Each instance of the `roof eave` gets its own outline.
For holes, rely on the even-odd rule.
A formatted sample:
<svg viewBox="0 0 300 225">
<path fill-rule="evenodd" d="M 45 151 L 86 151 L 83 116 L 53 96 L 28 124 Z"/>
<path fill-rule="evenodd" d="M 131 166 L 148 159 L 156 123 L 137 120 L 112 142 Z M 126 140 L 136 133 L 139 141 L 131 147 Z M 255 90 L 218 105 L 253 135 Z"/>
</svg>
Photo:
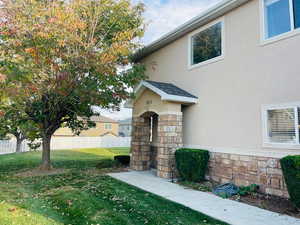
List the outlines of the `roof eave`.
<svg viewBox="0 0 300 225">
<path fill-rule="evenodd" d="M 198 98 L 188 97 L 183 96 L 175 95 L 168 94 L 164 92 L 158 88 L 145 81 L 142 81 L 134 90 L 135 95 L 135 99 L 137 99 L 143 92 L 146 88 L 147 88 L 160 96 L 162 101 L 181 102 L 179 103 L 186 104 L 194 104 L 198 102 Z M 130 99 L 131 100 L 126 101 L 124 105 L 125 108 L 133 108 L 133 104 L 134 100 Z"/>
<path fill-rule="evenodd" d="M 167 95 L 163 97 L 161 97 L 162 102 L 163 101 L 180 102 L 180 103 L 185 104 L 194 104 L 198 102 L 198 99 L 196 98 L 186 97 L 174 95 Z"/>
<path fill-rule="evenodd" d="M 142 59 L 163 47 L 178 39 L 188 33 L 202 26 L 232 10 L 251 0 L 224 0 L 202 13 L 198 16 L 192 19 L 180 26 L 174 30 L 168 33 L 157 40 L 151 43 L 145 47 L 139 50 L 133 57 L 133 62 L 138 62 L 142 60 Z"/>
</svg>

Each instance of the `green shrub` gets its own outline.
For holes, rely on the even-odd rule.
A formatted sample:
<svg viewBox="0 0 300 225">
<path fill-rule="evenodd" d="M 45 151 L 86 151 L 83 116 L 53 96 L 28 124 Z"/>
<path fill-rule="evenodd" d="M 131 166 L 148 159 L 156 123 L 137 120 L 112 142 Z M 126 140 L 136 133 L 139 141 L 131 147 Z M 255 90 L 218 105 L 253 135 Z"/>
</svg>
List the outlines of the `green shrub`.
<svg viewBox="0 0 300 225">
<path fill-rule="evenodd" d="M 296 207 L 300 208 L 300 155 L 296 156 L 288 156 L 281 159 L 280 161 L 283 173 L 287 187 L 291 200 L 296 206 Z"/>
<path fill-rule="evenodd" d="M 114 159 L 116 161 L 118 161 L 121 165 L 125 166 L 129 166 L 130 162 L 130 156 L 126 155 L 117 155 L 119 156 L 115 156 Z"/>
<path fill-rule="evenodd" d="M 118 166 L 118 162 L 114 160 L 110 159 L 104 159 L 100 161 L 96 166 L 96 168 L 100 169 L 109 168 L 117 167 Z"/>
<path fill-rule="evenodd" d="M 244 196 L 248 195 L 252 193 L 256 193 L 259 189 L 259 185 L 255 184 L 252 184 L 248 186 L 241 186 L 240 185 L 238 194 L 242 196 Z"/>
<path fill-rule="evenodd" d="M 207 169 L 209 157 L 209 153 L 207 150 L 191 149 L 179 149 L 175 152 L 176 164 L 177 168 L 180 176 L 183 180 L 196 182 L 201 181 L 205 179 L 205 174 Z"/>
</svg>

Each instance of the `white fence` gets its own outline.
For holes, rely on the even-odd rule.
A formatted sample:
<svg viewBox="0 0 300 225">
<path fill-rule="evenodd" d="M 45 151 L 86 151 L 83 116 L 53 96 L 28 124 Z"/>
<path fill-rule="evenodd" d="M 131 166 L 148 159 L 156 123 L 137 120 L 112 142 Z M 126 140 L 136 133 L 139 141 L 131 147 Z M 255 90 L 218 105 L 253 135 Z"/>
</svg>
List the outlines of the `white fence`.
<svg viewBox="0 0 300 225">
<path fill-rule="evenodd" d="M 130 147 L 131 137 L 112 137 L 109 136 L 105 137 L 53 137 L 51 140 L 51 149 L 54 150 L 65 149 L 88 148 L 94 148 L 117 147 Z M 16 141 L 12 139 L 13 140 L 1 141 L 0 142 L 0 154 L 6 154 L 10 153 L 15 152 L 16 146 Z M 30 150 L 26 142 L 27 141 L 24 141 L 21 148 L 22 152 L 28 151 Z"/>
<path fill-rule="evenodd" d="M 52 138 L 51 143 L 51 149 L 57 150 L 58 149 L 66 149 L 85 148 L 92 148 L 119 147 L 130 147 L 131 138 L 129 137 L 112 137 L 108 136 L 106 137 L 58 137 Z"/>
<path fill-rule="evenodd" d="M 16 151 L 16 140 L 1 140 L 0 143 L 0 154 L 6 154 L 11 153 Z M 21 151 L 23 152 L 28 151 L 30 150 L 28 146 L 25 142 L 26 141 L 24 141 L 21 146 Z"/>
</svg>

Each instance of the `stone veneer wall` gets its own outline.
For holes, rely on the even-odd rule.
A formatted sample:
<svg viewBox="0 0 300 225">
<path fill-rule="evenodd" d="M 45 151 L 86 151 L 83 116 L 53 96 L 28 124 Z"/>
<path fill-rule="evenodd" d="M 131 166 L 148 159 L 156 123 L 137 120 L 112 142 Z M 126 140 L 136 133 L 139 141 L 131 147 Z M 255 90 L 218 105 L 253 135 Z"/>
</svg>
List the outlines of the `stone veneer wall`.
<svg viewBox="0 0 300 225">
<path fill-rule="evenodd" d="M 220 183 L 232 182 L 239 186 L 244 185 L 256 184 L 260 185 L 260 192 L 264 193 L 288 198 L 289 197 L 283 176 L 279 159 L 266 157 L 254 156 L 248 156 L 235 154 L 219 153 L 211 152 L 210 155 L 209 169 L 208 174 L 211 180 Z"/>
<path fill-rule="evenodd" d="M 171 178 L 175 165 L 175 152 L 178 148 L 182 147 L 182 115 L 170 114 L 164 114 L 158 116 L 158 129 L 157 136 L 158 134 L 157 147 L 157 176 L 165 178 Z M 151 150 L 149 141 L 150 137 L 150 127 L 149 118 L 145 117 L 133 117 L 133 124 L 132 134 L 131 153 L 132 154 L 131 161 L 131 168 L 135 170 L 150 170 L 150 150 Z"/>
<path fill-rule="evenodd" d="M 158 123 L 158 144 L 157 167 L 157 176 L 165 178 L 170 178 L 175 171 L 175 152 L 177 149 L 182 147 L 183 138 L 182 135 L 182 115 L 165 114 L 159 116 Z"/>
<path fill-rule="evenodd" d="M 150 141 L 149 143 L 150 137 L 150 123 L 149 118 L 137 117 L 133 117 L 132 124 L 132 130 L 131 151 L 131 168 L 138 171 L 151 169 L 150 168 Z"/>
</svg>

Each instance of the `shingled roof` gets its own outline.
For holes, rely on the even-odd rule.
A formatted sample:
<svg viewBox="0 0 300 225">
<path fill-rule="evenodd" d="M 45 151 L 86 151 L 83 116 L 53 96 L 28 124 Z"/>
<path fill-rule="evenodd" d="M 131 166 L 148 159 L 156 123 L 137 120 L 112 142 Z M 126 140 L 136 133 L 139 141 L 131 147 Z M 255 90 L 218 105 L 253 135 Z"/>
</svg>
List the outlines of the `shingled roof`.
<svg viewBox="0 0 300 225">
<path fill-rule="evenodd" d="M 135 90 L 136 96 L 137 97 L 144 91 L 142 90 L 148 89 L 154 92 L 160 96 L 162 100 L 167 101 L 171 101 L 183 103 L 189 103 L 187 104 L 195 103 L 198 101 L 198 97 L 197 97 L 182 89 L 171 83 L 158 82 L 156 81 L 145 80 L 144 82 L 143 80 Z"/>
<path fill-rule="evenodd" d="M 159 89 L 167 94 L 172 95 L 187 97 L 193 98 L 197 98 L 197 97 L 178 87 L 170 83 L 166 83 L 153 81 L 147 80 L 146 82 L 150 84 Z"/>
<path fill-rule="evenodd" d="M 93 115 L 95 116 L 91 116 L 90 119 L 90 120 L 94 122 L 107 123 L 118 123 L 118 121 L 112 119 L 101 115 Z M 79 120 L 84 120 L 87 118 L 84 118 L 80 117 Z"/>
<path fill-rule="evenodd" d="M 94 122 L 109 123 L 118 123 L 118 121 L 112 119 L 101 115 L 96 115 L 98 116 L 93 116 L 89 119 L 92 119 L 90 120 Z"/>
</svg>

